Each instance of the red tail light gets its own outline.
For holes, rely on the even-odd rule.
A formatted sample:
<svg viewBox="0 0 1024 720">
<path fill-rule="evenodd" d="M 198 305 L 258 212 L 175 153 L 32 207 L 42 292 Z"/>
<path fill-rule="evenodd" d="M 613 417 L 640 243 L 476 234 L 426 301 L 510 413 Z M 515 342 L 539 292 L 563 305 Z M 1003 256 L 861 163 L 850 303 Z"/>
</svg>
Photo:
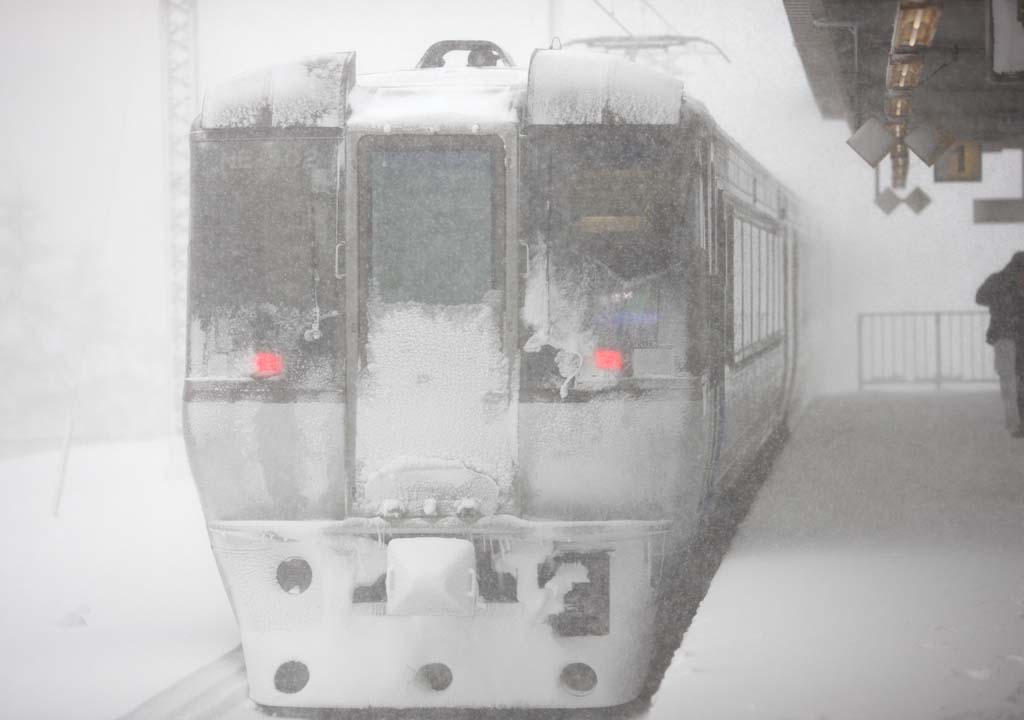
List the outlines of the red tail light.
<svg viewBox="0 0 1024 720">
<path fill-rule="evenodd" d="M 593 359 L 595 367 L 600 370 L 615 371 L 621 371 L 623 367 L 623 357 L 621 351 L 615 349 L 599 348 L 594 351 Z"/>
<path fill-rule="evenodd" d="M 276 353 L 264 352 L 260 352 L 255 355 L 253 365 L 252 377 L 257 378 L 268 378 L 281 375 L 284 371 L 284 362 L 282 357 Z"/>
</svg>

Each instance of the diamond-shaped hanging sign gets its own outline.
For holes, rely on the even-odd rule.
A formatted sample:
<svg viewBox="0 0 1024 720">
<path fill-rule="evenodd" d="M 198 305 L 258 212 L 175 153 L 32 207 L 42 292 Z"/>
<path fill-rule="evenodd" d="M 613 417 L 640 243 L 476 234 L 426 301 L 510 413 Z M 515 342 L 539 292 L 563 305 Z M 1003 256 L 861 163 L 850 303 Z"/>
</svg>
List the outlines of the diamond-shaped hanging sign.
<svg viewBox="0 0 1024 720">
<path fill-rule="evenodd" d="M 917 186 L 903 201 L 917 214 L 923 211 L 931 202 L 930 196 Z"/>
<path fill-rule="evenodd" d="M 938 128 L 926 123 L 918 126 L 909 132 L 905 139 L 906 145 L 923 161 L 931 167 L 941 155 L 956 142 L 956 138 L 948 132 L 942 128 Z"/>
<path fill-rule="evenodd" d="M 892 213 L 893 211 L 902 201 L 891 188 L 887 188 L 876 196 L 875 202 L 887 215 Z"/>
<path fill-rule="evenodd" d="M 889 153 L 896 142 L 896 137 L 880 122 L 874 118 L 870 118 L 847 140 L 847 144 L 854 150 L 872 167 L 876 167 L 881 161 Z"/>
</svg>

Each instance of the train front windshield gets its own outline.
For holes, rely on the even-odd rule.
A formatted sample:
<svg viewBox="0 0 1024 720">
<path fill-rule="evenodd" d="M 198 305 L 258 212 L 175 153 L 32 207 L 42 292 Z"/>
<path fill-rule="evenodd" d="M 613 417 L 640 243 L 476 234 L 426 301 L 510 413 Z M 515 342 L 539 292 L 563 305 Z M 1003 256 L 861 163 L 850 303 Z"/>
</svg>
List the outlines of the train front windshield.
<svg viewBox="0 0 1024 720">
<path fill-rule="evenodd" d="M 360 145 L 360 224 L 368 262 L 370 289 L 376 299 L 384 303 L 415 302 L 437 305 L 463 305 L 483 302 L 488 292 L 497 287 L 499 279 L 503 185 L 501 181 L 500 142 L 477 138 L 436 137 L 365 138 Z"/>
<path fill-rule="evenodd" d="M 596 263 L 621 281 L 627 281 L 664 272 L 680 255 L 672 249 L 681 245 L 682 213 L 680 198 L 682 171 L 671 132 L 657 129 L 583 127 L 579 128 L 559 128 L 536 134 L 529 144 L 539 158 L 534 158 L 534 187 L 545 200 L 547 211 L 541 216 L 546 223 L 549 236 L 564 251 L 575 255 L 583 262 Z"/>
<path fill-rule="evenodd" d="M 691 252 L 699 239 L 699 177 L 685 138 L 675 127 L 535 127 L 528 130 L 526 187 L 531 251 L 538 259 L 528 283 L 526 322 L 533 335 L 526 343 L 528 354 L 541 343 L 552 346 L 550 351 L 579 355 L 580 370 L 574 380 L 576 389 L 598 390 L 613 388 L 624 378 L 676 378 L 693 369 L 694 355 L 690 340 L 699 298 Z M 528 383 L 540 388 L 559 385 L 559 373 L 536 370 L 527 356 Z M 539 282 L 547 285 L 542 306 L 528 301 Z"/>
<path fill-rule="evenodd" d="M 278 376 L 286 385 L 316 389 L 338 388 L 343 379 L 342 362 L 341 285 L 333 270 L 337 228 L 337 196 L 336 143 L 328 138 L 242 142 L 220 141 L 197 142 L 193 152 L 193 222 L 190 252 L 189 378 L 243 380 L 255 377 Z"/>
</svg>

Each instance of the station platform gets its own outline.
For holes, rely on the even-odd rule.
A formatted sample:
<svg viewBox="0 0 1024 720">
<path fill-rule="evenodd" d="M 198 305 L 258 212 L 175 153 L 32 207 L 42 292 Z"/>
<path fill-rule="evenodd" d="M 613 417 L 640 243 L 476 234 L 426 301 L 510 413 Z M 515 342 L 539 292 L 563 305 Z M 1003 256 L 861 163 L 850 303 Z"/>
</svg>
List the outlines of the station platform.
<svg viewBox="0 0 1024 720">
<path fill-rule="evenodd" d="M 652 703 L 649 720 L 774 718 L 987 719 L 1024 717 L 1024 439 L 1012 438 L 1002 425 L 1003 412 L 996 392 L 870 393 L 817 399 L 802 413 L 715 577 Z"/>
<path fill-rule="evenodd" d="M 1024 440 L 1008 436 L 996 392 L 940 392 L 916 394 L 872 393 L 817 398 L 794 420 L 791 433 L 724 558 L 650 706 L 631 708 L 628 716 L 649 720 L 774 718 L 987 719 L 1024 717 Z M 170 444 L 87 446 L 74 452 L 60 516 L 53 516 L 53 477 L 60 460 L 53 452 L 0 460 L 0 483 L 11 502 L 0 510 L 0 533 L 9 548 L 20 548 L 0 570 L 0 578 L 16 595 L 18 609 L 0 621 L 0 633 L 7 645 L 5 717 L 267 718 L 248 701 L 236 630 L 203 534 L 201 514 L 182 459 L 167 455 Z"/>
</svg>

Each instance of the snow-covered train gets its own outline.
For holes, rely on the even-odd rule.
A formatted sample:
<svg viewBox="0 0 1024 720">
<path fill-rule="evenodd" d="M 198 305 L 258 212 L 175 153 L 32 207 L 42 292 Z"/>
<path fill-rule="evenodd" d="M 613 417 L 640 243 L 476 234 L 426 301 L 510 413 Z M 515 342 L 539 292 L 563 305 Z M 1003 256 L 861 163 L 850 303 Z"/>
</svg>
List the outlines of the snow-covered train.
<svg viewBox="0 0 1024 720">
<path fill-rule="evenodd" d="M 767 441 L 784 427 L 795 384 L 798 235 L 795 198 L 717 127 L 706 111 L 683 95 L 682 82 L 609 55 L 541 49 L 522 70 L 490 42 L 439 42 L 414 70 L 355 78 L 355 54 L 342 53 L 280 66 L 232 81 L 208 93 L 192 132 L 192 217 L 184 423 L 188 453 L 220 570 L 240 626 L 251 697 L 262 705 L 297 707 L 593 707 L 624 704 L 642 694 L 668 585 L 663 576 L 696 535 L 709 499 L 742 475 Z"/>
</svg>

